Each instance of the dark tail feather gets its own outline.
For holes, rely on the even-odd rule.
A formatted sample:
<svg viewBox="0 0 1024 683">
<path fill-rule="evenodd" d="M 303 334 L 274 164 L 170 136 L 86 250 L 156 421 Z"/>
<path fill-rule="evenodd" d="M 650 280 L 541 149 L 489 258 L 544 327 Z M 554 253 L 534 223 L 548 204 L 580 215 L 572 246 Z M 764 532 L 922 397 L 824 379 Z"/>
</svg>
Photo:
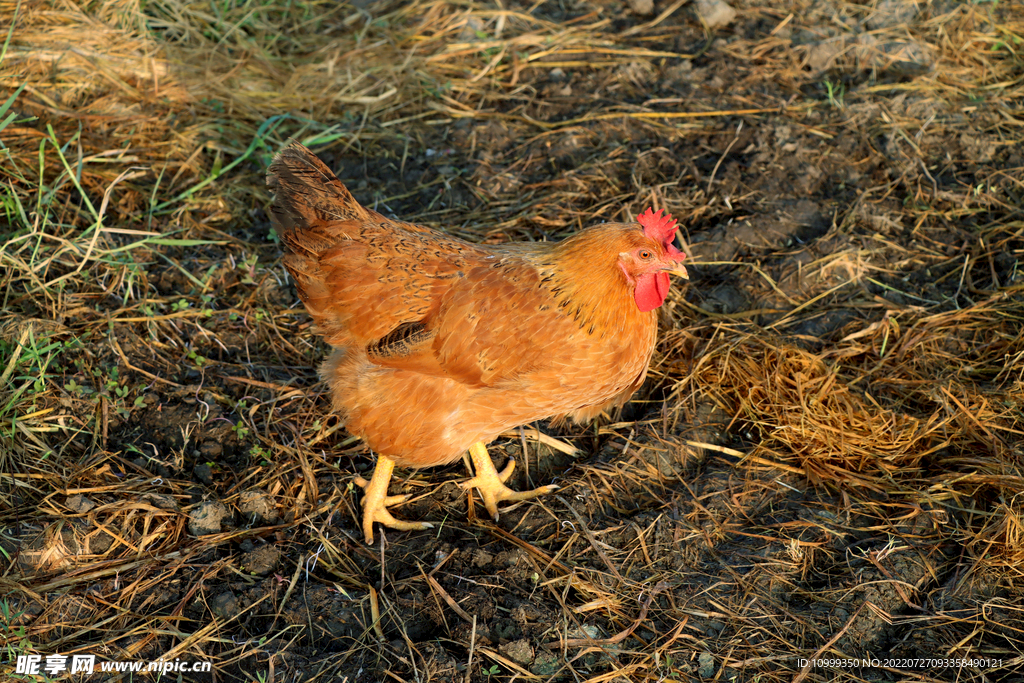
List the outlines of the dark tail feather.
<svg viewBox="0 0 1024 683">
<path fill-rule="evenodd" d="M 369 214 L 355 199 L 324 163 L 305 147 L 293 142 L 274 159 L 268 171 L 267 183 L 275 195 L 270 211 L 270 218 L 283 243 L 285 254 L 283 262 L 295 283 L 301 299 L 322 330 L 329 334 L 333 329 L 329 310 L 331 298 L 320 263 L 321 255 L 336 245 L 347 229 L 351 229 L 352 221 L 363 222 Z"/>
<path fill-rule="evenodd" d="M 296 141 L 279 153 L 270 166 L 266 182 L 275 195 L 270 211 L 271 221 L 290 252 L 297 254 L 315 255 L 327 247 L 326 241 L 334 242 L 322 228 L 329 223 L 350 220 L 365 220 L 369 215 L 325 164 L 308 149 Z"/>
</svg>

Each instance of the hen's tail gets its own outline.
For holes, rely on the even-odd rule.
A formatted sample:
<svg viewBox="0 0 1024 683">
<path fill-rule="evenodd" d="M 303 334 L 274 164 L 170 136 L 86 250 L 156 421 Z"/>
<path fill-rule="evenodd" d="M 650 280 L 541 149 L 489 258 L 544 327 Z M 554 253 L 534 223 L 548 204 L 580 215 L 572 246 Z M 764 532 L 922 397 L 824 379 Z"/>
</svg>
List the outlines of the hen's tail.
<svg viewBox="0 0 1024 683">
<path fill-rule="evenodd" d="M 368 219 L 369 212 L 355 200 L 353 196 L 324 163 L 303 145 L 293 142 L 276 157 L 270 166 L 267 177 L 267 185 L 276 194 L 270 210 L 271 220 L 290 253 L 312 257 L 318 255 L 336 241 L 322 229 L 327 224 L 339 221 Z"/>
<path fill-rule="evenodd" d="M 345 303 L 329 285 L 321 261 L 322 256 L 350 232 L 354 223 L 364 222 L 369 215 L 324 163 L 305 147 L 293 142 L 274 159 L 268 171 L 267 182 L 275 197 L 270 209 L 270 218 L 283 243 L 285 254 L 283 262 L 295 282 L 300 298 L 329 341 L 346 338 Z"/>
</svg>

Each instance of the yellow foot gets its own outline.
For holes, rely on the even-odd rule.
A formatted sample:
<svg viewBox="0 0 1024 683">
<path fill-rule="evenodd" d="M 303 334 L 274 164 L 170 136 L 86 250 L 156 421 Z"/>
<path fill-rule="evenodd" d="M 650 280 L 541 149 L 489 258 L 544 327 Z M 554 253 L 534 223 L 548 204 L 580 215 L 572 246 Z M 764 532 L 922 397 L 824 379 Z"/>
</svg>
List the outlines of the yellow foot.
<svg viewBox="0 0 1024 683">
<path fill-rule="evenodd" d="M 478 441 L 469 448 L 476 476 L 466 482 L 460 483 L 461 487 L 467 490 L 474 487 L 478 490 L 488 512 L 496 522 L 499 518 L 497 503 L 501 501 L 519 501 L 531 499 L 551 492 L 557 489 L 557 485 L 549 485 L 540 487 L 531 491 L 517 492 L 505 486 L 504 482 L 512 475 L 515 467 L 515 459 L 511 460 L 502 471 L 498 473 L 483 443 Z"/>
<path fill-rule="evenodd" d="M 367 482 L 361 477 L 356 478 L 355 483 L 365 489 L 362 524 L 366 543 L 372 545 L 374 541 L 373 530 L 373 523 L 378 522 L 387 527 L 399 530 L 421 530 L 433 528 L 433 524 L 426 522 L 406 522 L 395 519 L 387 509 L 388 506 L 399 504 L 407 499 L 408 495 L 387 496 L 387 490 L 394 466 L 394 461 L 388 457 L 380 455 L 371 480 Z"/>
</svg>

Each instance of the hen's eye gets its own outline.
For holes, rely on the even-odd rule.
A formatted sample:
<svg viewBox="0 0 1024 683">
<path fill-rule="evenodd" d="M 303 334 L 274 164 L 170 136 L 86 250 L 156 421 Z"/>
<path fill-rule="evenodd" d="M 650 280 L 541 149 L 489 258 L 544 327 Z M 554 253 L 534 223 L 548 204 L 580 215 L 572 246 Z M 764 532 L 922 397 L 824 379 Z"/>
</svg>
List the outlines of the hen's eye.
<svg viewBox="0 0 1024 683">
<path fill-rule="evenodd" d="M 648 260 L 652 258 L 652 253 L 648 250 L 644 249 L 639 251 L 638 255 L 640 259 L 644 260 Z"/>
</svg>

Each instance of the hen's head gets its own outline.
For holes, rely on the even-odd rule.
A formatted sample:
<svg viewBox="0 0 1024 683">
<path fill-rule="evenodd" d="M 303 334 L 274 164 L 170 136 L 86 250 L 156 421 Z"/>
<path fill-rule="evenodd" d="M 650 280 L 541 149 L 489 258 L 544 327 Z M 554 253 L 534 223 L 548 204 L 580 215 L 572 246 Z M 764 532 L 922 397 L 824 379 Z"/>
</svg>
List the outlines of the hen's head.
<svg viewBox="0 0 1024 683">
<path fill-rule="evenodd" d="M 662 305 L 669 291 L 669 272 L 688 279 L 687 270 L 681 265 L 686 256 L 673 244 L 678 222 L 662 210 L 655 212 L 650 208 L 637 217 L 642 230 L 642 235 L 636 235 L 631 241 L 630 249 L 619 253 L 619 266 L 629 282 L 634 285 L 634 299 L 640 311 L 649 311 Z"/>
</svg>

